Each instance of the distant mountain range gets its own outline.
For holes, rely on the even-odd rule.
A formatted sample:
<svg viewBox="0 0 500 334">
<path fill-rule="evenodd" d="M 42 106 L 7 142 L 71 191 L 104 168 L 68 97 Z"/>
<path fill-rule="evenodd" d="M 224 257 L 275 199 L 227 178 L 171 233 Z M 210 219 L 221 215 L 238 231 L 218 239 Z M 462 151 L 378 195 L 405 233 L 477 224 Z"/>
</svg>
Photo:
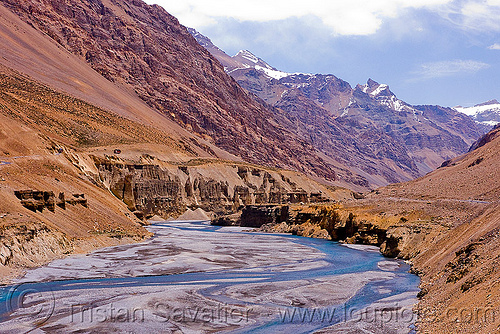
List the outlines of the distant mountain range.
<svg viewBox="0 0 500 334">
<path fill-rule="evenodd" d="M 244 88 L 275 108 L 282 109 L 295 126 L 294 132 L 299 133 L 301 137 L 308 138 L 321 153 L 323 158 L 334 166 L 340 180 L 363 187 L 371 187 L 411 179 L 422 175 L 438 167 L 442 162 L 467 151 L 473 142 L 490 129 L 489 125 L 476 122 L 466 115 L 452 108 L 425 105 L 413 106 L 397 98 L 388 86 L 369 79 L 366 84 L 352 88 L 348 83 L 332 75 L 281 72 L 247 50 L 242 50 L 232 57 L 226 54 L 206 37 L 193 29 L 189 29 L 190 33 L 221 62 L 227 72 Z"/>
<path fill-rule="evenodd" d="M 346 82 L 332 75 L 281 72 L 246 50 L 232 57 L 213 45 L 208 38 L 191 31 L 195 38 L 174 18 L 159 6 L 149 6 L 140 1 L 97 1 L 69 0 L 63 3 L 46 0 L 3 0 L 2 5 L 14 15 L 52 40 L 60 50 L 65 50 L 88 65 L 89 76 L 98 73 L 109 82 L 98 89 L 90 79 L 84 85 L 80 79 L 66 80 L 60 78 L 77 78 L 55 61 L 49 63 L 51 70 L 39 60 L 40 55 L 25 45 L 34 44 L 34 38 L 25 43 L 22 51 L 7 38 L 0 52 L 6 65 L 31 76 L 35 79 L 71 93 L 107 109 L 120 110 L 121 114 L 134 119 L 147 110 L 147 119 L 158 117 L 148 111 L 159 113 L 163 117 L 146 124 L 168 123 L 168 128 L 184 133 L 176 143 L 181 147 L 193 150 L 193 154 L 225 159 L 237 159 L 252 163 L 295 170 L 317 178 L 329 184 L 349 187 L 358 190 L 366 190 L 390 183 L 413 179 L 434 169 L 447 160 L 467 151 L 472 143 L 484 133 L 483 127 L 455 109 L 432 106 L 411 106 L 398 99 L 386 85 L 381 85 L 372 80 L 353 88 Z M 123 100 L 109 97 L 111 87 L 119 87 L 139 98 L 150 108 L 138 107 L 114 108 Z M 9 29 L 3 37 L 13 33 Z"/>
<path fill-rule="evenodd" d="M 476 105 L 472 107 L 464 107 L 458 106 L 453 109 L 455 109 L 470 116 L 477 122 L 484 125 L 489 126 L 494 126 L 500 122 L 500 103 L 496 100 L 491 100 L 486 102 Z"/>
</svg>

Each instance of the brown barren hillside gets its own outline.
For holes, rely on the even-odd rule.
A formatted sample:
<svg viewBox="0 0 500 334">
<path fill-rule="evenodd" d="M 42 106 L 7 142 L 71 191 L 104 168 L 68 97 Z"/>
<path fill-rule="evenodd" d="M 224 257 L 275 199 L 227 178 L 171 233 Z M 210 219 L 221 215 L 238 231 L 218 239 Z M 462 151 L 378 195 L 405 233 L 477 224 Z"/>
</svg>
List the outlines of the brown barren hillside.
<svg viewBox="0 0 500 334">
<path fill-rule="evenodd" d="M 440 168 L 416 180 L 384 187 L 365 195 L 364 199 L 343 201 L 335 205 L 298 206 L 292 209 L 293 214 L 288 224 L 265 227 L 266 231 L 291 232 L 307 236 L 313 231 L 320 235 L 328 233 L 332 239 L 352 243 L 378 245 L 384 255 L 409 260 L 415 273 L 421 277 L 420 300 L 416 309 L 419 316 L 417 324 L 418 333 L 498 333 L 500 329 L 500 270 L 498 263 L 500 256 L 500 127 L 496 127 L 474 145 L 471 152 L 447 162 Z M 320 233 L 317 228 L 326 230 Z"/>
<path fill-rule="evenodd" d="M 500 142 L 498 139 L 500 136 L 500 126 L 496 128 L 479 140 L 473 146 L 473 150 L 467 154 L 445 162 L 442 167 L 424 177 L 405 183 L 392 185 L 379 190 L 383 195 L 388 195 L 396 197 L 435 199 L 443 198 L 467 201 L 477 201 L 496 202 L 500 200 Z"/>
<path fill-rule="evenodd" d="M 212 144 L 249 162 L 295 169 L 333 180 L 335 175 L 307 141 L 301 139 L 292 131 L 291 123 L 276 110 L 267 107 L 246 93 L 233 79 L 226 75 L 220 63 L 203 48 L 196 41 L 178 21 L 159 6 L 150 6 L 141 1 L 113 1 L 109 0 L 88 2 L 80 0 L 61 2 L 42 0 L 19 1 L 9 0 L 2 3 L 10 10 L 51 39 L 59 47 L 69 51 L 81 61 L 85 61 L 96 71 L 109 80 L 109 85 L 117 85 L 138 96 L 150 106 L 186 129 L 198 134 Z M 17 63 L 18 49 L 9 42 L 10 35 L 4 34 L 5 53 L 13 63 Z M 16 21 L 8 13 L 4 13 L 13 23 L 5 29 L 26 48 L 24 35 L 15 33 Z M 33 56 L 50 63 L 43 54 L 32 52 Z M 58 72 L 62 74 L 57 80 L 67 80 L 69 74 Z M 32 75 L 37 79 L 44 81 L 40 76 Z"/>
<path fill-rule="evenodd" d="M 46 35 L 21 20 L 2 5 L 0 9 L 1 20 L 0 21 L 0 63 L 32 78 L 43 84 L 93 105 L 144 125 L 155 127 L 177 141 L 193 143 L 192 147 L 198 156 L 213 157 L 220 157 L 226 159 L 238 159 L 233 156 L 200 138 L 195 136 L 150 107 L 134 93 L 121 86 L 111 83 L 94 70 L 82 59 L 71 54 Z"/>
<path fill-rule="evenodd" d="M 467 214 L 457 219 L 450 229 L 435 242 L 425 247 L 415 245 L 420 251 L 413 261 L 416 268 L 421 272 L 423 295 L 419 310 L 423 315 L 419 327 L 423 332 L 448 333 L 494 333 L 500 331 L 500 304 L 499 291 L 500 271 L 497 264 L 500 256 L 500 128 L 498 126 L 472 146 L 473 150 L 467 154 L 447 162 L 440 168 L 422 178 L 407 183 L 390 186 L 379 190 L 380 194 L 374 197 L 408 198 L 419 199 L 430 203 L 445 202 L 449 209 L 450 221 L 455 218 L 454 208 L 460 205 L 469 206 Z"/>
<path fill-rule="evenodd" d="M 22 268 L 37 266 L 68 253 L 86 251 L 107 245 L 141 240 L 149 235 L 141 226 L 140 222 L 129 212 L 123 203 L 110 194 L 108 190 L 96 186 L 66 157 L 72 154 L 72 148 L 56 143 L 41 132 L 27 125 L 33 120 L 22 119 L 17 115 L 11 118 L 11 112 L 16 114 L 19 110 L 17 105 L 10 104 L 1 97 L 0 102 L 0 276 L 0 281 L 4 283 Z M 56 198 L 60 205 L 50 208 L 50 200 L 48 196 L 47 206 L 31 210 L 28 205 L 42 202 L 33 198 L 27 200 L 25 206 L 14 192 L 20 190 L 35 190 L 53 194 L 52 199 Z M 76 196 L 83 195 L 82 201 L 76 201 Z M 8 95 L 2 85 L 2 95 Z M 82 138 L 78 132 L 75 139 Z M 65 202 L 61 202 L 61 192 Z"/>
<path fill-rule="evenodd" d="M 331 199 L 334 194 L 327 188 L 296 172 L 263 167 L 232 160 L 222 160 L 209 157 L 210 147 L 194 137 L 183 137 L 97 107 L 87 102 L 55 90 L 13 70 L 0 66 L 0 281 L 5 282 L 22 269 L 39 265 L 66 254 L 91 250 L 96 247 L 141 240 L 149 235 L 142 227 L 144 219 L 155 215 L 176 216 L 191 208 L 201 208 L 221 214 L 232 213 L 244 204 L 264 203 L 300 196 L 302 202 L 314 194 L 319 198 Z M 351 192 L 341 190 L 340 197 L 351 196 Z"/>
</svg>

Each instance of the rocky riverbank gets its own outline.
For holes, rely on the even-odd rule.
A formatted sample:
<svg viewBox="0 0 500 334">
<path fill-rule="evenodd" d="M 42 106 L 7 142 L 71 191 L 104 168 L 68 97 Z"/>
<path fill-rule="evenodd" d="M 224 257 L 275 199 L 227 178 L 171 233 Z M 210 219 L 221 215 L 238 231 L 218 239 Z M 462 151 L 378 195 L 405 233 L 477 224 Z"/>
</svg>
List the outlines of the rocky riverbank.
<svg viewBox="0 0 500 334">
<path fill-rule="evenodd" d="M 396 213 L 389 216 L 379 213 L 372 216 L 363 206 L 357 207 L 358 204 L 350 203 L 351 207 L 343 204 L 329 204 L 305 206 L 293 206 L 289 209 L 286 207 L 290 214 L 286 220 L 263 223 L 259 230 L 272 233 L 289 233 L 300 236 L 327 239 L 350 244 L 358 244 L 378 246 L 384 256 L 411 259 L 419 252 L 417 248 L 429 243 L 449 229 L 441 223 L 433 223 L 417 218 L 415 213 Z M 240 218 L 242 226 L 251 226 L 246 220 L 252 215 L 248 213 Z M 246 211 L 257 212 L 263 208 L 247 208 Z"/>
<path fill-rule="evenodd" d="M 450 199 L 439 199 L 429 200 L 393 197 L 372 192 L 365 199 L 346 201 L 336 204 L 297 206 L 290 206 L 290 218 L 285 222 L 264 225 L 258 230 L 266 232 L 290 233 L 310 237 L 331 239 L 349 244 L 364 244 L 378 246 L 383 255 L 408 260 L 412 267 L 412 271 L 421 277 L 419 300 L 417 307 L 419 314 L 418 329 L 423 332 L 443 333 L 456 332 L 465 332 L 469 327 L 479 331 L 495 332 L 498 325 L 499 300 L 495 297 L 497 272 L 495 263 L 498 253 L 495 243 L 497 239 L 496 230 L 491 231 L 491 225 L 497 223 L 498 204 L 485 201 Z M 473 293 L 476 297 L 473 303 L 467 302 L 471 300 Z"/>
</svg>

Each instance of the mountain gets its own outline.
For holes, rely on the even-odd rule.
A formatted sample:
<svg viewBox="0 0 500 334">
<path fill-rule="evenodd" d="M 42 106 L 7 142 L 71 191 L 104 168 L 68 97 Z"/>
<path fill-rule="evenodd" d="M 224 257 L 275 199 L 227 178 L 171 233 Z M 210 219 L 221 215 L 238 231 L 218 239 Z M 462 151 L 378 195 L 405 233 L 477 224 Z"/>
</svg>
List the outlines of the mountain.
<svg viewBox="0 0 500 334">
<path fill-rule="evenodd" d="M 493 313 L 500 308 L 499 290 L 500 162 L 500 126 L 481 137 L 476 123 L 454 109 L 437 106 L 412 106 L 398 99 L 387 86 L 372 80 L 354 87 L 334 76 L 281 72 L 245 50 L 233 59 L 232 72 L 253 94 L 246 93 L 226 72 L 220 62 L 203 49 L 176 20 L 158 6 L 149 6 L 137 0 L 50 1 L 46 0 L 4 0 L 0 6 L 0 229 L 0 282 L 5 283 L 24 270 L 73 253 L 83 253 L 99 247 L 140 241 L 151 236 L 142 226 L 151 215 L 176 216 L 188 209 L 201 208 L 219 214 L 232 213 L 249 204 L 297 203 L 304 211 L 303 219 L 318 211 L 328 215 L 316 221 L 326 227 L 334 225 L 336 217 L 345 220 L 344 228 L 369 243 L 383 243 L 391 253 L 412 261 L 414 271 L 422 278 L 417 329 L 422 332 L 443 333 L 457 332 L 498 333 L 500 318 Z M 326 186 L 296 171 L 275 168 L 283 165 L 315 175 L 341 182 L 364 189 L 396 179 L 413 178 L 449 157 L 438 169 L 414 180 L 377 189 L 355 201 L 353 192 Z M 345 216 L 330 215 L 323 205 L 303 206 L 301 202 L 349 199 L 330 206 Z"/>
<path fill-rule="evenodd" d="M 8 1 L 0 3 L 0 178 L 0 281 L 4 283 L 27 267 L 33 267 L 74 252 L 86 252 L 98 247 L 141 241 L 151 235 L 142 226 L 152 215 L 177 216 L 188 209 L 202 208 L 218 214 L 235 213 L 242 205 L 318 201 L 335 199 L 335 191 L 296 171 L 277 168 L 283 166 L 309 173 L 326 183 L 336 176 L 310 143 L 290 131 L 290 121 L 280 116 L 283 112 L 268 106 L 247 93 L 225 72 L 219 62 L 197 43 L 176 20 L 159 7 L 147 5 L 139 1 Z M 341 197 L 352 197 L 352 192 L 340 189 Z"/>
<path fill-rule="evenodd" d="M 244 68 L 255 68 L 262 71 L 271 77 L 277 78 L 289 75 L 290 74 L 279 71 L 268 64 L 262 59 L 257 57 L 247 50 L 240 50 L 236 55 L 232 57 L 228 55 L 222 50 L 213 44 L 211 40 L 194 29 L 192 28 L 187 28 L 189 33 L 195 38 L 198 43 L 206 49 L 218 59 L 219 59 L 224 66 L 224 70 L 228 73 L 231 73 L 232 71 Z"/>
<path fill-rule="evenodd" d="M 500 278 L 500 271 L 497 264 L 500 257 L 500 242 L 498 235 L 500 220 L 500 125 L 495 128 L 475 143 L 470 152 L 448 161 L 439 169 L 421 178 L 405 183 L 392 185 L 378 190 L 373 195 L 373 200 L 380 204 L 385 198 L 398 199 L 396 204 L 400 209 L 413 210 L 417 207 L 426 207 L 431 211 L 427 219 L 407 223 L 408 232 L 417 236 L 423 232 L 426 236 L 416 248 L 415 256 L 412 260 L 422 279 L 421 287 L 423 291 L 419 309 L 422 319 L 418 327 L 423 332 L 443 333 L 456 332 L 471 332 L 484 333 L 497 332 L 500 320 L 496 317 L 476 322 L 456 321 L 456 317 L 447 317 L 446 313 L 451 314 L 452 310 L 478 310 L 482 307 L 493 311 L 500 307 L 500 299 L 490 297 L 498 294 L 499 290 L 497 282 Z M 388 208 L 381 204 L 381 209 L 387 212 Z"/>
<path fill-rule="evenodd" d="M 48 36 L 62 48 L 83 60 L 110 82 L 122 87 L 140 97 L 147 105 L 190 132 L 219 148 L 252 163 L 264 164 L 298 170 L 324 179 L 335 180 L 335 174 L 323 159 L 319 157 L 311 144 L 294 133 L 291 123 L 281 112 L 263 104 L 243 90 L 224 70 L 217 60 L 201 46 L 176 19 L 159 6 L 150 6 L 141 1 L 126 0 L 122 1 L 102 0 L 89 1 L 71 0 L 64 3 L 46 0 L 30 0 L 26 1 L 6 0 L 2 4 L 23 20 Z M 8 51 L 16 46 L 6 45 Z"/>
<path fill-rule="evenodd" d="M 454 108 L 456 110 L 470 116 L 477 122 L 488 127 L 494 126 L 500 122 L 500 103 L 496 100 L 492 100 L 476 105 L 472 107 L 464 107 L 458 106 Z"/>
<path fill-rule="evenodd" d="M 401 118 L 399 111 L 382 104 L 374 97 L 351 88 L 348 84 L 332 76 L 317 76 L 305 74 L 286 75 L 246 51 L 241 52 L 224 65 L 240 85 L 225 73 L 224 69 L 215 58 L 200 45 L 178 21 L 159 6 L 149 6 L 142 2 L 129 0 L 118 2 L 108 0 L 87 2 L 80 0 L 72 0 L 64 4 L 46 0 L 33 0 L 25 1 L 7 0 L 2 3 L 19 17 L 51 38 L 62 48 L 85 61 L 97 72 L 109 81 L 137 95 L 150 107 L 181 127 L 203 139 L 207 144 L 200 144 L 200 148 L 214 146 L 248 162 L 297 170 L 342 186 L 350 186 L 360 190 L 414 178 L 440 165 L 443 161 L 465 151 L 481 134 L 471 128 L 474 136 L 464 135 L 430 119 L 426 127 L 415 121 L 412 112 Z M 386 122 L 379 111 L 373 111 L 381 106 L 396 124 L 388 131 Z M 214 55 L 222 57 L 220 50 L 213 49 Z M 241 85 L 259 98 L 241 89 Z"/>
<path fill-rule="evenodd" d="M 429 174 L 421 178 L 404 183 L 392 185 L 382 188 L 398 196 L 409 198 L 418 198 L 423 194 L 429 198 L 438 199 L 442 198 L 466 201 L 481 201 L 497 203 L 500 196 L 500 179 L 498 175 L 500 168 L 500 126 L 497 125 L 494 129 L 480 138 L 477 142 L 472 145 L 470 150 L 467 154 L 456 157 L 445 162 L 441 167 Z"/>
<path fill-rule="evenodd" d="M 282 110 L 294 125 L 295 130 L 301 137 L 306 138 L 323 154 L 324 159 L 334 166 L 339 181 L 363 188 L 367 188 L 409 180 L 429 172 L 439 166 L 442 162 L 467 151 L 471 144 L 484 133 L 483 128 L 466 116 L 453 109 L 436 106 L 412 106 L 399 99 L 390 90 L 388 86 L 369 79 L 365 85 L 358 85 L 353 88 L 346 82 L 332 75 L 281 72 L 248 51 L 241 51 L 233 57 L 229 56 L 217 47 L 207 38 L 194 30 L 190 30 L 194 37 L 221 62 L 228 73 L 244 88 L 272 106 Z"/>
</svg>

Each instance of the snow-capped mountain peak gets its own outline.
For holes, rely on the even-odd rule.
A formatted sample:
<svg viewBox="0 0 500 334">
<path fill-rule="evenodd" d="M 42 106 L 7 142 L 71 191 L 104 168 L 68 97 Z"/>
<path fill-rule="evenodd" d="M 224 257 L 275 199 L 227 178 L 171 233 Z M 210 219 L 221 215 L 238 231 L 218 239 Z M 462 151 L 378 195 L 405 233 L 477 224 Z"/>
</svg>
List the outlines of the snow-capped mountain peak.
<svg viewBox="0 0 500 334">
<path fill-rule="evenodd" d="M 465 114 L 470 116 L 476 121 L 485 125 L 493 126 L 500 122 L 500 103 L 495 99 L 470 107 L 464 107 L 460 106 L 454 107 L 454 109 Z"/>
<path fill-rule="evenodd" d="M 495 105 L 500 105 L 500 101 L 499 103 L 498 100 L 494 99 L 492 100 L 490 100 L 486 102 L 479 104 L 475 105 L 478 106 L 485 106 L 490 105 L 488 106 Z"/>
<path fill-rule="evenodd" d="M 246 68 L 259 66 L 266 69 L 271 70 L 277 71 L 277 69 L 273 67 L 268 64 L 263 60 L 247 50 L 240 50 L 236 55 L 231 58 L 235 60 L 238 62 L 242 65 L 241 68 Z"/>
<path fill-rule="evenodd" d="M 386 84 L 380 84 L 372 79 L 368 79 L 367 84 L 361 86 L 361 84 L 359 87 L 363 92 L 368 94 L 372 96 L 372 97 L 383 96 L 390 96 L 394 95 L 390 90 L 388 85 Z"/>
<path fill-rule="evenodd" d="M 406 103 L 397 98 L 393 92 L 389 88 L 388 84 L 381 84 L 369 78 L 365 85 L 357 85 L 356 89 L 360 90 L 364 93 L 368 94 L 372 98 L 376 100 L 380 103 L 384 105 L 397 111 L 405 111 L 414 114 L 417 118 L 416 114 L 422 114 L 416 110 Z"/>
<path fill-rule="evenodd" d="M 241 50 L 235 55 L 231 57 L 225 53 L 211 42 L 211 40 L 194 29 L 188 28 L 189 33 L 198 41 L 198 43 L 207 49 L 221 61 L 224 65 L 225 71 L 230 74 L 241 69 L 254 69 L 264 74 L 266 78 L 279 80 L 292 74 L 278 70 L 261 59 L 248 50 Z"/>
</svg>

